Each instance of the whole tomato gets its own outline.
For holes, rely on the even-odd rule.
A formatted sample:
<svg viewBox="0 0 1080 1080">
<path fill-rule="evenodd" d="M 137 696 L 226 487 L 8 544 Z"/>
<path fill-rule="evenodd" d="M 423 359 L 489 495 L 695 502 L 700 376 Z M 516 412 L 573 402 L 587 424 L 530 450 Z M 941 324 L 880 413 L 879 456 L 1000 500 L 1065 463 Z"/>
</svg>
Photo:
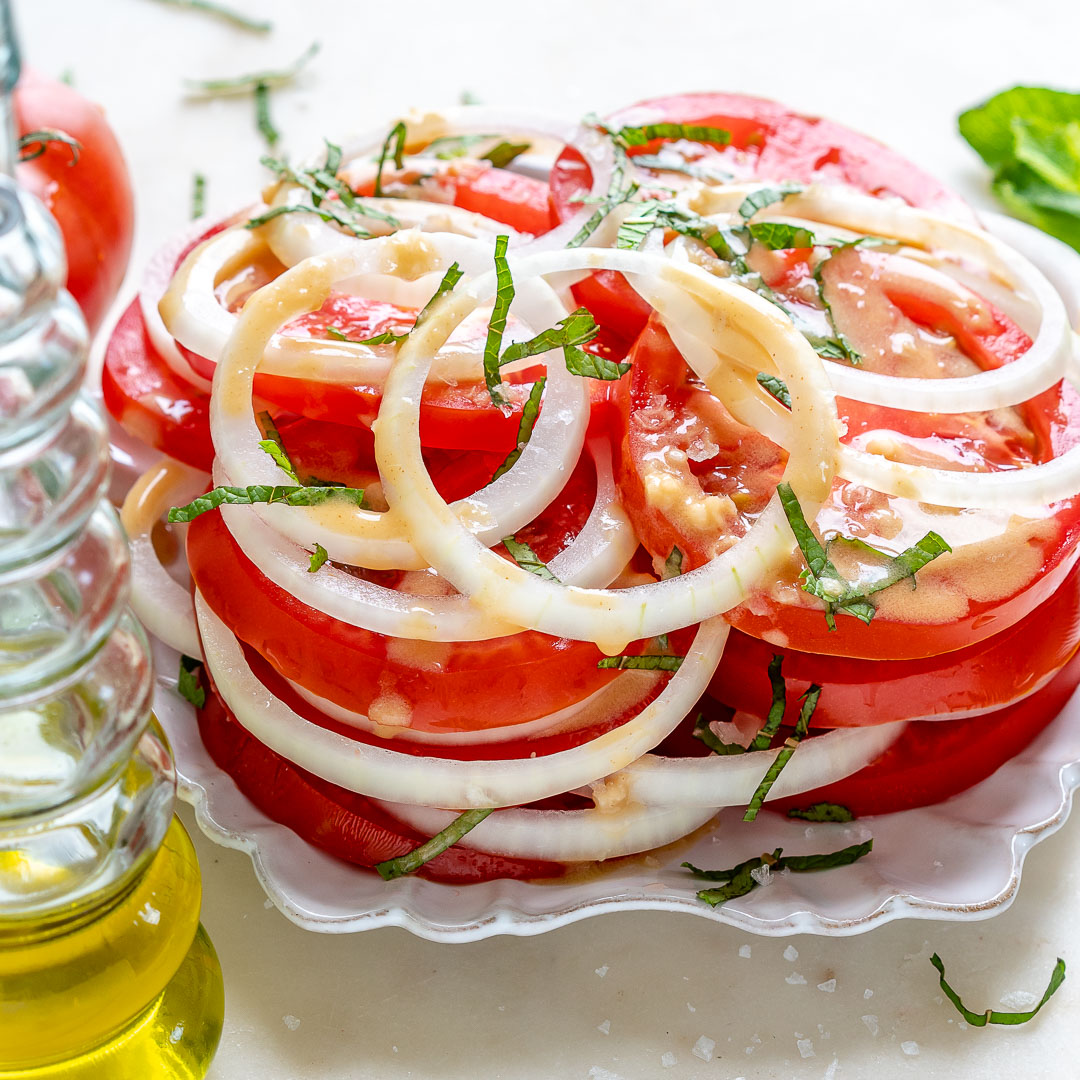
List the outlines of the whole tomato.
<svg viewBox="0 0 1080 1080">
<path fill-rule="evenodd" d="M 76 158 L 69 146 L 56 142 L 45 143 L 43 153 L 17 166 L 17 179 L 43 202 L 56 219 L 63 235 L 68 261 L 67 287 L 81 307 L 91 331 L 96 331 L 120 287 L 128 264 L 133 235 L 134 209 L 131 181 L 118 141 L 105 120 L 103 110 L 67 85 L 25 69 L 13 97 L 18 135 L 49 129 L 60 130 L 82 144 Z"/>
</svg>

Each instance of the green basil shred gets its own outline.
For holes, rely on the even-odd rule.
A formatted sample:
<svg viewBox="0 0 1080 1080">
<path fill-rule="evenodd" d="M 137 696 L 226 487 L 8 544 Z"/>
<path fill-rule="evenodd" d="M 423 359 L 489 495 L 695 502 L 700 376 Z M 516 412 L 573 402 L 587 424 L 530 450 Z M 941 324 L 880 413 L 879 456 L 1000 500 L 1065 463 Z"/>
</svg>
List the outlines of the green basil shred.
<svg viewBox="0 0 1080 1080">
<path fill-rule="evenodd" d="M 202 662 L 187 655 L 180 656 L 177 686 L 177 692 L 198 709 L 205 707 L 206 693 L 201 683 Z"/>
<path fill-rule="evenodd" d="M 1058 957 L 1045 991 L 1033 1009 L 1023 1012 L 1004 1012 L 988 1009 L 982 1013 L 974 1012 L 965 1006 L 957 993 L 946 980 L 943 962 L 938 954 L 934 952 L 929 961 L 939 973 L 939 982 L 941 989 L 965 1020 L 972 1026 L 983 1027 L 988 1024 L 1015 1026 L 1026 1023 L 1033 1019 L 1063 983 L 1066 975 L 1066 964 L 1062 958 Z"/>
<path fill-rule="evenodd" d="M 409 853 L 377 864 L 375 868 L 384 880 L 388 881 L 414 872 L 427 862 L 448 849 L 488 816 L 492 811 L 492 807 L 465 811 L 436 835 Z"/>
</svg>

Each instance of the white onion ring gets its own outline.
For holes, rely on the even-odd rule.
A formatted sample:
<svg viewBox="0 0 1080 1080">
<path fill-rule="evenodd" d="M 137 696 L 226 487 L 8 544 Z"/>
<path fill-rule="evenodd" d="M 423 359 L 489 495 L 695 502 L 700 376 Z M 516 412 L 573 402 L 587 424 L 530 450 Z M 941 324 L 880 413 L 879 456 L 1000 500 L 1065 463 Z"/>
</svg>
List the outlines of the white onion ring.
<svg viewBox="0 0 1080 1080">
<path fill-rule="evenodd" d="M 148 631 L 180 653 L 194 657 L 202 657 L 191 596 L 162 566 L 152 543 L 151 530 L 171 506 L 186 503 L 206 489 L 206 474 L 165 457 L 136 480 L 126 496 L 121 511 L 121 519 L 130 541 L 132 572 L 131 608 Z"/>
<path fill-rule="evenodd" d="M 412 528 L 417 549 L 440 574 L 490 614 L 551 634 L 596 642 L 605 652 L 618 652 L 631 640 L 652 636 L 722 613 L 744 600 L 765 573 L 792 550 L 795 543 L 776 495 L 743 539 L 700 569 L 661 582 L 614 591 L 586 590 L 540 579 L 486 550 L 460 523 L 432 485 L 420 455 L 418 393 L 423 384 L 431 355 L 456 323 L 494 286 L 493 274 L 472 283 L 464 294 L 445 299 L 429 321 L 404 344 L 386 385 L 375 436 L 376 457 L 390 507 Z M 833 401 L 819 357 L 777 308 L 740 286 L 720 280 L 693 266 L 677 267 L 662 257 L 639 252 L 579 250 L 536 256 L 513 263 L 515 281 L 528 275 L 585 267 L 615 269 L 631 275 L 648 275 L 679 284 L 701 302 L 713 304 L 717 339 L 723 351 L 753 348 L 776 366 L 792 392 L 791 449 L 784 476 L 799 497 L 808 518 L 815 516 L 831 485 L 837 430 Z M 711 387 L 719 363 L 696 373 Z"/>
<path fill-rule="evenodd" d="M 534 801 L 579 788 L 630 764 L 669 735 L 701 697 L 719 661 L 730 628 L 718 618 L 702 624 L 682 665 L 659 694 L 639 715 L 621 726 L 582 745 L 533 759 L 460 761 L 402 754 L 361 743 L 307 721 L 270 692 L 254 675 L 236 639 L 196 591 L 195 606 L 207 664 L 217 690 L 237 721 L 260 742 L 308 771 L 338 786 L 377 798 L 404 803 L 468 807 L 511 806 Z"/>
<path fill-rule="evenodd" d="M 397 238 L 389 237 L 346 248 L 329 257 L 309 260 L 292 268 L 259 290 L 246 304 L 217 366 L 210 409 L 211 431 L 220 464 L 232 482 L 241 486 L 291 483 L 289 476 L 258 446 L 260 436 L 251 408 L 254 376 L 268 341 L 282 322 L 320 306 L 335 282 L 378 267 L 386 246 Z M 476 495 L 454 505 L 484 544 L 494 544 L 534 519 L 559 494 L 581 451 L 588 417 L 588 396 L 584 384 L 561 364 L 550 365 L 544 405 L 529 441 L 514 467 Z M 415 548 L 416 537 L 403 534 L 396 513 L 381 514 L 348 506 L 340 499 L 312 507 L 256 506 L 254 511 L 281 534 L 308 549 L 321 542 L 331 560 L 376 569 L 416 569 L 428 565 Z M 565 312 L 551 288 L 538 281 L 523 282 L 518 292 L 526 304 L 530 323 L 552 326 Z"/>
<path fill-rule="evenodd" d="M 222 519 L 242 550 L 270 580 L 313 609 L 349 624 L 387 635 L 432 641 L 478 641 L 515 632 L 521 628 L 489 617 L 462 595 L 419 595 L 392 589 L 359 578 L 327 563 L 314 575 L 310 573 L 310 552 L 284 537 L 246 507 L 221 506 Z M 585 587 L 606 587 L 619 575 L 638 547 L 637 537 L 620 502 L 612 473 L 610 445 L 605 438 L 589 440 L 597 475 L 597 493 L 594 506 L 580 533 L 548 566 L 561 581 Z"/>
<path fill-rule="evenodd" d="M 546 811 L 524 808 L 498 810 L 479 823 L 457 842 L 461 846 L 488 853 L 516 858 L 565 862 L 599 861 L 658 848 L 682 838 L 708 822 L 717 811 L 697 808 L 626 807 L 611 811 L 592 809 Z M 457 813 L 431 808 L 376 801 L 383 810 L 422 834 L 433 835 L 455 819 Z"/>
</svg>

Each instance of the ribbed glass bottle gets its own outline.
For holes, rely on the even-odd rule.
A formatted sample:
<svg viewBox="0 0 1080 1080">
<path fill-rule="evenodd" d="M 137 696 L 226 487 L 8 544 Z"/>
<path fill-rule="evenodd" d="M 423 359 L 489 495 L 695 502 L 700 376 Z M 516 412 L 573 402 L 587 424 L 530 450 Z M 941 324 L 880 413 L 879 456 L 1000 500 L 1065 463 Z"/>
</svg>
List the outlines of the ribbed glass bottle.
<svg viewBox="0 0 1080 1080">
<path fill-rule="evenodd" d="M 103 500 L 108 474 L 108 439 L 100 412 L 79 394 L 85 366 L 87 332 L 76 304 L 63 289 L 64 257 L 58 229 L 39 203 L 0 176 L 0 1079 L 5 1080 L 147 1080 L 204 1077 L 220 1036 L 224 996 L 216 954 L 198 922 L 202 888 L 191 842 L 173 814 L 175 779 L 169 747 L 151 712 L 152 672 L 147 640 L 127 606 L 129 566 L 126 542 L 116 514 Z"/>
</svg>

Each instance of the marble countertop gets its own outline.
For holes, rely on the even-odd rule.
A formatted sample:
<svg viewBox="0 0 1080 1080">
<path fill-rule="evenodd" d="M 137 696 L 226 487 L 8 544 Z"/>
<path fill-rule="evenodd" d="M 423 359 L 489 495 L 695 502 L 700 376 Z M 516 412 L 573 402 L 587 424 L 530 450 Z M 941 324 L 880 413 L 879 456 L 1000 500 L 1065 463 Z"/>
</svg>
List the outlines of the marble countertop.
<svg viewBox="0 0 1080 1080">
<path fill-rule="evenodd" d="M 1000 1007 L 1019 991 L 1041 994 L 1057 954 L 1080 965 L 1080 821 L 1074 820 L 1030 853 L 1018 899 L 1006 913 L 980 923 L 897 922 L 857 938 L 764 940 L 703 920 L 647 913 L 611 914 L 530 939 L 501 938 L 468 945 L 437 945 L 392 928 L 345 938 L 315 936 L 295 928 L 265 902 L 246 857 L 203 839 L 186 807 L 180 814 L 195 837 L 204 872 L 204 921 L 222 957 L 228 998 L 225 1032 L 211 1080 L 424 1080 L 711 1078 L 922 1078 L 1055 1080 L 1076 1074 L 1080 1043 L 1080 986 L 1073 975 L 1038 1020 L 1022 1028 L 969 1029 L 941 995 L 928 958 L 936 950 L 971 1005 Z M 287 63 L 317 38 L 323 49 L 294 87 L 274 93 L 273 110 L 286 149 L 304 155 L 327 136 L 374 127 L 409 107 L 452 103 L 466 89 L 485 102 L 548 109 L 569 117 L 683 89 L 734 89 L 774 97 L 873 133 L 980 204 L 990 206 L 982 166 L 955 133 L 955 113 L 1003 86 L 1023 82 L 1077 88 L 1080 8 L 1066 0 L 1047 0 L 1021 21 L 1011 0 L 912 0 L 896 9 L 849 0 L 756 7 L 690 0 L 526 4 L 477 0 L 454 6 L 423 0 L 405 6 L 282 0 L 232 0 L 276 24 L 269 36 L 246 34 L 208 16 L 147 0 L 16 0 L 27 61 L 52 74 L 70 69 L 80 90 L 104 104 L 127 152 L 136 185 L 139 217 L 131 280 L 156 246 L 187 222 L 193 173 L 206 174 L 208 213 L 225 213 L 251 197 L 263 181 L 251 99 L 186 102 L 181 78 L 231 74 Z"/>
</svg>

